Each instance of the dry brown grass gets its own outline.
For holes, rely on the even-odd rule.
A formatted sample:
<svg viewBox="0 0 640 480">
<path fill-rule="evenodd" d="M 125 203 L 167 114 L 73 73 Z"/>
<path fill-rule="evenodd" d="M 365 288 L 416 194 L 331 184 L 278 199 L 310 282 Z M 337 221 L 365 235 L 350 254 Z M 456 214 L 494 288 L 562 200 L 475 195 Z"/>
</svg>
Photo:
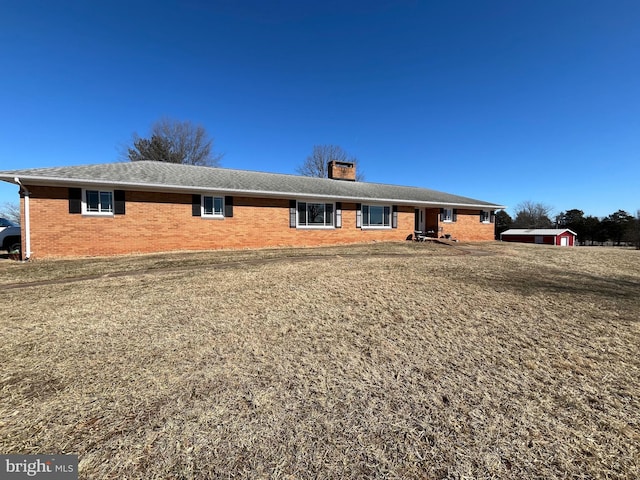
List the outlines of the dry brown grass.
<svg viewBox="0 0 640 480">
<path fill-rule="evenodd" d="M 253 262 L 286 261 L 290 259 L 325 257 L 341 255 L 366 255 L 370 256 L 383 255 L 445 255 L 463 254 L 461 250 L 452 250 L 443 245 L 406 242 L 396 243 L 383 243 L 376 242 L 368 244 L 346 245 L 318 248 L 295 248 L 236 250 L 223 250 L 200 252 L 188 252 L 88 258 L 65 259 L 41 261 L 36 260 L 26 263 L 1 260 L 0 265 L 0 287 L 9 285 L 13 287 L 16 283 L 43 282 L 70 279 L 79 280 L 101 276 L 105 277 L 147 272 L 151 270 L 171 270 L 190 269 L 194 267 L 230 267 Z"/>
<path fill-rule="evenodd" d="M 133 257 L 115 259 L 0 265 L 2 284 L 130 271 L 128 275 L 1 291 L 0 453 L 77 453 L 80 457 L 80 478 L 566 478 L 631 479 L 640 477 L 640 299 L 640 251 L 597 248 L 566 249 L 510 244 L 449 247 L 409 244 L 383 244 L 364 247 Z"/>
</svg>

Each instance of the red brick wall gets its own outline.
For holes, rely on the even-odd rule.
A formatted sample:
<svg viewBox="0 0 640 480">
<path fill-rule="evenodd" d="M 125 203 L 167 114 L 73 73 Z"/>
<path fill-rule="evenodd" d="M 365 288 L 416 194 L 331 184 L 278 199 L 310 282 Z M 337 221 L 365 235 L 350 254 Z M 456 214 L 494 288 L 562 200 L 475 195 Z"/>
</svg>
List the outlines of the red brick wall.
<svg viewBox="0 0 640 480">
<path fill-rule="evenodd" d="M 201 250 L 227 248 L 251 248 L 275 246 L 306 246 L 375 241 L 401 241 L 413 233 L 414 207 L 399 207 L 397 229 L 356 229 L 356 204 L 343 202 L 342 229 L 305 229 L 289 227 L 289 199 L 234 197 L 233 218 L 209 219 L 192 216 L 191 194 L 159 193 L 126 191 L 126 215 L 92 216 L 68 213 L 68 188 L 30 186 L 31 242 L 32 258 L 75 256 L 96 256 L 131 253 L 144 253 L 180 250 Z"/>
<path fill-rule="evenodd" d="M 356 180 L 355 164 L 351 162 L 344 162 L 330 161 L 328 164 L 328 178 L 343 180 L 354 181 Z"/>
<path fill-rule="evenodd" d="M 451 235 L 451 238 L 463 241 L 489 241 L 495 239 L 495 223 L 484 223 L 480 222 L 480 210 L 475 210 L 457 209 L 457 218 L 455 222 L 439 222 L 439 226 L 442 227 L 441 235 Z"/>
<path fill-rule="evenodd" d="M 461 241 L 491 241 L 495 239 L 495 223 L 484 223 L 480 222 L 480 209 L 457 209 L 456 222 L 444 222 L 440 221 L 440 208 L 427 208 L 425 216 L 426 220 L 426 230 L 436 232 L 436 236 L 450 235 L 454 239 Z"/>
<path fill-rule="evenodd" d="M 398 206 L 398 229 L 356 229 L 356 204 L 343 202 L 342 228 L 328 229 L 289 228 L 289 199 L 234 197 L 233 218 L 209 219 L 192 216 L 191 194 L 126 191 L 126 215 L 92 216 L 68 213 L 68 188 L 30 186 L 31 258 L 75 256 L 99 256 L 132 253 L 145 253 L 182 250 L 232 249 L 289 246 L 309 246 L 376 241 L 402 241 L 414 232 L 414 207 Z M 492 240 L 494 224 L 480 224 L 478 211 L 458 210 L 458 222 L 442 225 L 445 232 L 460 240 Z"/>
</svg>

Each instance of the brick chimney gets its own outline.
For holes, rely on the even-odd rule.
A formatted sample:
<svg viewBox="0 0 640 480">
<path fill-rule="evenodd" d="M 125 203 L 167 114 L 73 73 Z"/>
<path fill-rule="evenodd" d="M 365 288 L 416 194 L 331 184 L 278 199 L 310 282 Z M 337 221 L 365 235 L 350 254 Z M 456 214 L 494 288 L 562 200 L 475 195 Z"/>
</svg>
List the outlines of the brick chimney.
<svg viewBox="0 0 640 480">
<path fill-rule="evenodd" d="M 343 162 L 334 160 L 328 161 L 328 178 L 333 179 L 339 180 L 354 181 L 356 180 L 356 172 L 355 163 L 351 162 Z"/>
</svg>

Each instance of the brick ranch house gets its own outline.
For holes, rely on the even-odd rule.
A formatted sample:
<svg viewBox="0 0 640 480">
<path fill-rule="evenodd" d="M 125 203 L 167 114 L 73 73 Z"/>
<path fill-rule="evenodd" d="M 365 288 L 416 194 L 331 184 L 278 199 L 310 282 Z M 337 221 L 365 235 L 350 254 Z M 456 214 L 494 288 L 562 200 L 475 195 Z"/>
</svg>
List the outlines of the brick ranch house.
<svg viewBox="0 0 640 480">
<path fill-rule="evenodd" d="M 501 241 L 528 243 L 562 246 L 575 246 L 576 242 L 577 234 L 569 229 L 510 229 L 500 234 Z"/>
<path fill-rule="evenodd" d="M 144 161 L 136 162 L 0 171 L 0 180 L 19 185 L 22 232 L 22 259 L 82 256 L 95 256 L 187 250 L 232 249 L 289 246 L 313 246 L 378 241 L 394 241 L 410 239 L 416 230 L 435 236 L 446 236 L 467 241 L 486 241 L 494 239 L 494 211 L 504 206 L 427 189 L 355 181 L 355 165 L 347 162 L 329 162 L 330 179 Z"/>
</svg>

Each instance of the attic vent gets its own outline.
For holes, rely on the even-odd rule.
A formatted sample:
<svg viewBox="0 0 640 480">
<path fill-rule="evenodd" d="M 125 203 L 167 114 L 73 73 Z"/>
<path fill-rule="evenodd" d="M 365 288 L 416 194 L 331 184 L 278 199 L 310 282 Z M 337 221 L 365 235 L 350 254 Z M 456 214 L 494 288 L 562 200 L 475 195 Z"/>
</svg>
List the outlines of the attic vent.
<svg viewBox="0 0 640 480">
<path fill-rule="evenodd" d="M 344 162 L 332 160 L 328 162 L 328 178 L 333 179 L 339 180 L 354 181 L 356 180 L 356 174 L 355 163 L 351 162 Z"/>
</svg>

